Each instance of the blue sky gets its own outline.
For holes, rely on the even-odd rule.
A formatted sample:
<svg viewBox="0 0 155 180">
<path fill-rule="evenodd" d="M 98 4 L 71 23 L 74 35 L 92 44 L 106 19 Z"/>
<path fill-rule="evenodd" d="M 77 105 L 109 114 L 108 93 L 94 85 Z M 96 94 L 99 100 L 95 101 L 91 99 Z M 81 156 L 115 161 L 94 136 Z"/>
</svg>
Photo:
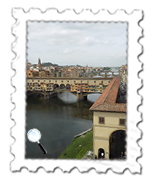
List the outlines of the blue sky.
<svg viewBox="0 0 155 180">
<path fill-rule="evenodd" d="M 39 57 L 41 60 L 41 62 L 50 62 L 55 64 L 64 65 L 74 65 L 78 64 L 84 66 L 88 65 L 94 67 L 103 67 L 108 66 L 112 67 L 119 66 L 123 65 L 127 63 L 127 53 L 126 55 L 127 47 L 127 23 L 120 23 L 122 22 L 114 23 L 99 22 L 95 23 L 93 22 L 89 23 L 83 22 L 45 22 L 28 22 L 27 37 L 28 40 L 27 45 L 27 60 L 33 64 L 37 64 Z"/>
</svg>

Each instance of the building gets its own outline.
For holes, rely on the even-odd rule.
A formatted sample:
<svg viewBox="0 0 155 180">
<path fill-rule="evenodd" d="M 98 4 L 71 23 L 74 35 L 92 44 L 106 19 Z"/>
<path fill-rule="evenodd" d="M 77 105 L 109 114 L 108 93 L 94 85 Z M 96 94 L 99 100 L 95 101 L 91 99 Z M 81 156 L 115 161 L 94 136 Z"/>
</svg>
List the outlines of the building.
<svg viewBox="0 0 155 180">
<path fill-rule="evenodd" d="M 33 73 L 33 77 L 39 77 L 39 71 L 33 70 L 32 73 Z"/>
<path fill-rule="evenodd" d="M 54 84 L 52 83 L 47 83 L 46 86 L 47 91 L 53 91 L 54 89 Z"/>
<path fill-rule="evenodd" d="M 31 70 L 27 70 L 26 73 L 27 73 L 27 77 L 33 77 L 33 74 Z"/>
<path fill-rule="evenodd" d="M 36 67 L 41 67 L 41 61 L 39 57 L 38 61 L 38 65 L 37 63 Z"/>
<path fill-rule="evenodd" d="M 41 90 L 40 84 L 37 82 L 35 82 L 34 85 L 34 90 L 39 91 Z"/>
<path fill-rule="evenodd" d="M 74 68 L 72 69 L 71 70 L 71 76 L 74 77 L 79 77 L 79 69 L 78 68 Z"/>
<path fill-rule="evenodd" d="M 119 71 L 119 74 L 121 78 L 121 80 L 124 86 L 127 86 L 127 65 L 122 65 Z"/>
<path fill-rule="evenodd" d="M 71 92 L 75 92 L 79 93 L 84 92 L 88 92 L 89 90 L 89 85 L 86 83 L 76 83 L 73 85 L 71 85 Z"/>
<path fill-rule="evenodd" d="M 41 91 L 47 91 L 47 87 L 46 83 L 42 82 L 40 83 L 41 87 Z"/>
<path fill-rule="evenodd" d="M 31 67 L 32 64 L 28 62 L 27 64 L 27 68 Z"/>
<path fill-rule="evenodd" d="M 41 70 L 39 72 L 39 77 L 45 77 L 45 71 Z"/>
<path fill-rule="evenodd" d="M 50 70 L 51 77 L 56 77 L 54 75 L 54 71 L 55 71 L 52 67 Z"/>
<path fill-rule="evenodd" d="M 93 149 L 95 157 L 95 158 L 100 159 L 115 159 L 124 158 L 126 153 L 126 149 L 125 145 L 126 143 L 125 139 L 126 135 L 126 104 L 124 103 L 119 103 L 118 100 L 118 93 L 119 89 L 120 79 L 119 77 L 115 77 L 110 83 L 93 105 L 91 106 L 90 110 L 93 111 Z"/>
</svg>

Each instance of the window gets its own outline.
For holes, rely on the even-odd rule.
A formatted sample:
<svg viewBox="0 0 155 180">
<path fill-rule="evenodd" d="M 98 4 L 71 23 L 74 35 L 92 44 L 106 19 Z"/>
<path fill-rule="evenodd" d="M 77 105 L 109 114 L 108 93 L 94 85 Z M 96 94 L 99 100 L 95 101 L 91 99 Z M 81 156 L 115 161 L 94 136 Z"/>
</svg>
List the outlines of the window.
<svg viewBox="0 0 155 180">
<path fill-rule="evenodd" d="M 40 82 L 40 80 L 37 81 Z"/>
<path fill-rule="evenodd" d="M 82 81 L 81 82 L 82 84 Z"/>
<path fill-rule="evenodd" d="M 89 81 L 86 82 L 89 83 Z"/>
<path fill-rule="evenodd" d="M 125 119 L 120 119 L 119 124 L 120 125 L 124 126 L 125 124 Z"/>
<path fill-rule="evenodd" d="M 62 80 L 61 82 L 63 82 Z"/>
<path fill-rule="evenodd" d="M 100 82 L 103 83 L 103 81 Z"/>
<path fill-rule="evenodd" d="M 76 82 L 75 80 L 74 83 Z"/>
<path fill-rule="evenodd" d="M 68 80 L 67 82 L 69 82 Z"/>
<path fill-rule="evenodd" d="M 51 82 L 51 80 L 48 81 Z"/>
<path fill-rule="evenodd" d="M 45 79 L 44 82 L 46 81 Z"/>
<path fill-rule="evenodd" d="M 93 82 L 96 83 L 96 81 Z"/>
<path fill-rule="evenodd" d="M 99 117 L 99 123 L 101 124 L 105 124 L 105 120 L 104 117 Z"/>
<path fill-rule="evenodd" d="M 109 81 L 108 81 L 109 83 L 111 82 Z"/>
<path fill-rule="evenodd" d="M 55 82 L 57 82 L 56 80 Z"/>
</svg>

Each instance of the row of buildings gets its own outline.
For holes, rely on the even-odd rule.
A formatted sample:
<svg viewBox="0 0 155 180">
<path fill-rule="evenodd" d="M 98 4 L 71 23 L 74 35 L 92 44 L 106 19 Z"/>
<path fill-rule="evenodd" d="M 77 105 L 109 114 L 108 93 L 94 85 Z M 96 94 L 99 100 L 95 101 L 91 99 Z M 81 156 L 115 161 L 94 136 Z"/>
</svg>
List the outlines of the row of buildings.
<svg viewBox="0 0 155 180">
<path fill-rule="evenodd" d="M 127 84 L 127 65 L 122 65 L 119 70 L 119 73 L 121 81 L 125 87 Z"/>
<path fill-rule="evenodd" d="M 75 92 L 79 93 L 84 92 L 93 92 L 102 93 L 105 88 L 106 87 L 101 84 L 99 85 L 90 85 L 87 83 L 76 83 L 73 85 L 71 85 L 71 92 Z"/>
<path fill-rule="evenodd" d="M 93 72 L 94 68 L 86 66 L 87 67 L 75 66 L 67 66 L 63 67 L 55 66 L 43 66 L 43 64 L 41 64 L 41 60 L 39 58 L 37 65 L 32 65 L 31 63 L 27 63 L 27 77 L 80 77 L 86 74 Z M 95 71 L 99 71 L 100 70 L 104 68 L 95 68 Z"/>
<path fill-rule="evenodd" d="M 27 83 L 27 91 L 54 91 L 54 89 L 66 89 L 72 91 L 70 92 L 75 92 L 79 93 L 84 92 L 95 92 L 102 93 L 105 88 L 106 87 L 101 84 L 99 85 L 90 85 L 87 83 L 76 83 L 72 85 L 69 85 L 69 84 L 65 86 L 66 85 L 62 84 L 60 86 L 56 84 L 50 83 L 40 82 L 42 83 L 36 82 L 32 83 L 31 81 L 31 83 Z"/>
</svg>

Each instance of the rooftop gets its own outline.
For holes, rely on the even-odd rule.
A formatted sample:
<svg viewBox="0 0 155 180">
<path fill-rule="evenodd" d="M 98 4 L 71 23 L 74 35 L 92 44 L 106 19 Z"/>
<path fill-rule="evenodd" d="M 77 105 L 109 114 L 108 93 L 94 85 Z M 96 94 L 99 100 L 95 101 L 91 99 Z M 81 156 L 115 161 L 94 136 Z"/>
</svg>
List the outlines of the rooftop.
<svg viewBox="0 0 155 180">
<path fill-rule="evenodd" d="M 108 86 L 103 92 L 100 96 L 90 108 L 90 110 L 96 111 L 111 112 L 126 112 L 126 104 L 122 103 L 116 103 L 119 87 L 120 82 L 120 78 L 118 77 L 117 77 L 113 78 L 113 79 Z"/>
</svg>

